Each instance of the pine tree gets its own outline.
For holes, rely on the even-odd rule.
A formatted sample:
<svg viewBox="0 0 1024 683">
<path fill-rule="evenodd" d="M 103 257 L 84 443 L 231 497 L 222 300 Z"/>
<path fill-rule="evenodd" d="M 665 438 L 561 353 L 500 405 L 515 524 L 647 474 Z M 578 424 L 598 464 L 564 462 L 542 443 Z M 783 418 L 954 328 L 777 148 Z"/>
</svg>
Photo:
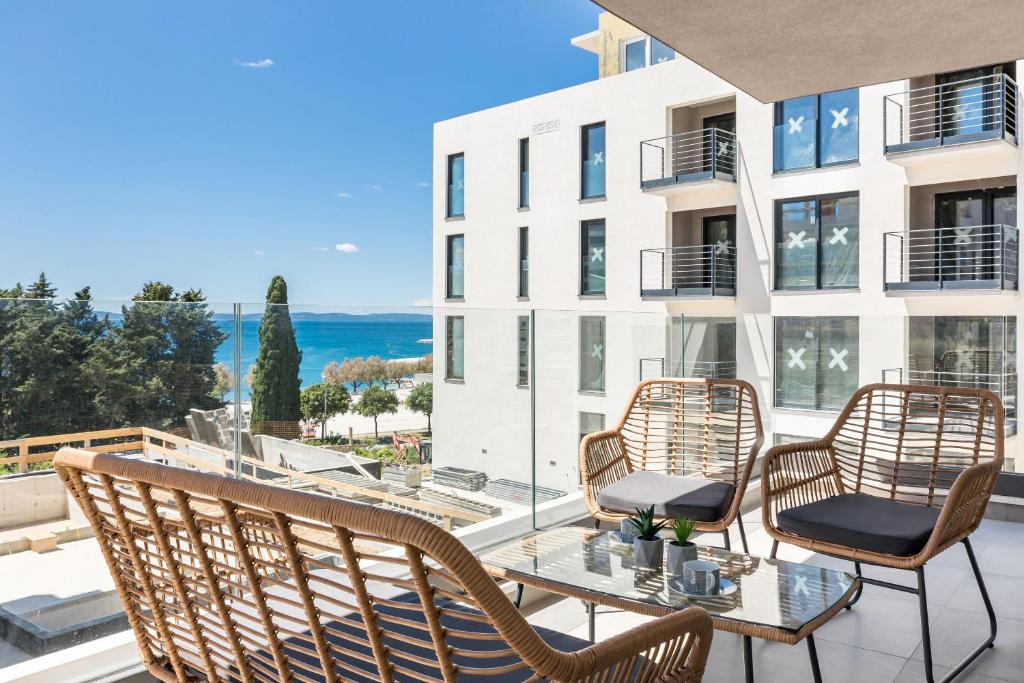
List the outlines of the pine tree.
<svg viewBox="0 0 1024 683">
<path fill-rule="evenodd" d="M 288 307 L 287 286 L 282 276 L 274 276 L 268 289 L 265 310 L 258 333 L 259 347 L 251 388 L 252 396 L 252 408 L 251 419 L 255 431 L 261 422 L 285 421 L 296 422 L 301 418 L 299 368 L 301 361 L 301 353 L 298 349 Z"/>
</svg>

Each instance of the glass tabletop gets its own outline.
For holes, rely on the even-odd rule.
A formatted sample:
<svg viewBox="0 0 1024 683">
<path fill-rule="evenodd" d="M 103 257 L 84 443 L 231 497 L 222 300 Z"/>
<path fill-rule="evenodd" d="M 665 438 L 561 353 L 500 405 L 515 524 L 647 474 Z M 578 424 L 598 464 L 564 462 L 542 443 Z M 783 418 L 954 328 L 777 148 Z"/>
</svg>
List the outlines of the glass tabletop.
<svg viewBox="0 0 1024 683">
<path fill-rule="evenodd" d="M 736 590 L 729 594 L 703 598 L 690 598 L 668 589 L 666 571 L 634 568 L 632 546 L 616 542 L 609 532 L 577 527 L 564 527 L 536 532 L 481 555 L 479 559 L 484 566 L 521 576 L 527 585 L 531 576 L 549 584 L 560 584 L 572 589 L 595 593 L 595 602 L 600 603 L 600 595 L 674 609 L 698 605 L 716 617 L 797 632 L 841 601 L 855 578 L 844 572 L 807 565 L 746 555 L 698 545 L 698 558 L 717 562 L 721 568 L 721 577 L 736 583 Z"/>
</svg>

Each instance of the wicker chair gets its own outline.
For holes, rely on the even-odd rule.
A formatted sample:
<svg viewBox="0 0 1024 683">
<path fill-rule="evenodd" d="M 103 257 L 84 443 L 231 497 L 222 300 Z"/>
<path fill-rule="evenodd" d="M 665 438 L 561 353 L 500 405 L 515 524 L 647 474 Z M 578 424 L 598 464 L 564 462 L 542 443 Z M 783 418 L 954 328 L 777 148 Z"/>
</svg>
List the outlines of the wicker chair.
<svg viewBox="0 0 1024 683">
<path fill-rule="evenodd" d="M 956 543 L 963 543 L 989 616 L 991 635 L 947 676 L 949 681 L 995 641 L 996 618 L 968 537 L 980 524 L 1003 461 L 1004 411 L 998 396 L 984 389 L 876 384 L 862 387 L 852 397 L 833 427 L 823 439 L 773 447 L 765 456 L 762 475 L 763 525 L 773 539 L 772 558 L 780 541 L 854 562 L 859 577 L 862 563 L 916 572 L 917 588 L 862 577 L 864 582 L 919 595 L 924 660 L 928 682 L 933 679 L 924 567 L 929 560 Z M 859 590 L 850 606 L 861 596 Z"/>
<path fill-rule="evenodd" d="M 622 419 L 615 428 L 585 436 L 580 446 L 581 474 L 585 502 L 598 527 L 602 521 L 619 523 L 638 508 L 654 504 L 659 518 L 689 517 L 695 521 L 697 531 L 723 534 L 726 549 L 731 547 L 728 528 L 735 519 L 738 523 L 743 550 L 747 553 L 747 542 L 739 510 L 752 468 L 764 438 L 756 392 L 750 384 L 739 380 L 693 379 L 650 379 L 639 384 Z"/>
<path fill-rule="evenodd" d="M 161 681 L 494 681 L 551 679 L 561 681 L 701 681 L 712 635 L 711 619 L 702 609 L 688 609 L 595 644 L 530 626 L 471 553 L 448 533 L 425 520 L 399 512 L 302 492 L 110 455 L 63 448 L 54 460 L 57 472 L 90 521 L 115 582 L 148 670 Z"/>
</svg>

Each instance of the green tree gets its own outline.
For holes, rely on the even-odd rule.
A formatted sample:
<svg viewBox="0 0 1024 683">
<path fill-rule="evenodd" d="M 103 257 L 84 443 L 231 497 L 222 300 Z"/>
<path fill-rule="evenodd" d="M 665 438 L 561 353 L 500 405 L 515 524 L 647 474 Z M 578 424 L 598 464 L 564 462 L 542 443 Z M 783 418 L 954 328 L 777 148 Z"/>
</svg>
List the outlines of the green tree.
<svg viewBox="0 0 1024 683">
<path fill-rule="evenodd" d="M 431 423 L 431 418 L 433 406 L 432 391 L 432 383 L 423 383 L 414 387 L 406 399 L 406 405 L 410 410 L 426 415 L 428 422 L 428 433 L 432 432 Z"/>
<path fill-rule="evenodd" d="M 253 374 L 251 422 L 255 425 L 267 421 L 298 421 L 301 417 L 299 368 L 301 361 L 301 353 L 298 349 L 288 307 L 287 286 L 282 276 L 274 276 L 268 289 L 265 310 L 259 330 L 259 349 Z"/>
<path fill-rule="evenodd" d="M 328 382 L 311 385 L 303 390 L 300 397 L 300 406 L 303 418 L 321 425 L 321 438 L 326 438 L 326 421 L 332 416 L 348 412 L 351 402 L 351 398 L 345 387 L 338 383 Z"/>
<path fill-rule="evenodd" d="M 177 302 L 167 307 L 164 323 L 171 343 L 165 370 L 167 374 L 164 384 L 169 388 L 170 418 L 175 423 L 182 422 L 192 408 L 207 410 L 220 407 L 224 403 L 213 394 L 217 381 L 215 366 L 216 349 L 223 343 L 227 336 L 213 320 L 213 315 L 201 290 L 190 289 L 173 298 Z"/>
<path fill-rule="evenodd" d="M 379 438 L 378 427 L 378 416 L 382 414 L 393 414 L 397 412 L 399 402 L 397 396 L 392 392 L 377 386 L 372 386 L 365 390 L 354 407 L 355 412 L 365 417 L 372 417 L 374 421 L 375 440 Z"/>
</svg>

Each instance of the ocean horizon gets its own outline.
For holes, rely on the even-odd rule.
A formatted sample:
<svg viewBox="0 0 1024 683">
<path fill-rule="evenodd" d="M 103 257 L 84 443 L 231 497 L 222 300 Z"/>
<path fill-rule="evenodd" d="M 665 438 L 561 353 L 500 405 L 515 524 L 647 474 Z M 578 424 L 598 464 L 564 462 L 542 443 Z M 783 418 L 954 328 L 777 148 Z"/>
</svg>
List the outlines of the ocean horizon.
<svg viewBox="0 0 1024 683">
<path fill-rule="evenodd" d="M 294 316 L 292 321 L 297 344 L 302 354 L 300 369 L 301 388 L 320 383 L 323 368 L 332 361 L 341 362 L 347 358 L 377 356 L 385 359 L 420 358 L 433 352 L 432 344 L 419 342 L 432 337 L 432 321 L 429 316 L 377 317 L 367 320 L 365 316 L 315 316 L 305 319 L 301 316 Z M 240 371 L 243 378 L 256 360 L 259 344 L 258 340 L 259 318 L 246 316 L 241 321 L 242 342 Z M 234 369 L 234 345 L 231 336 L 233 326 L 231 320 L 217 319 L 216 323 L 229 336 L 216 351 L 215 361 Z M 249 400 L 249 390 L 243 379 L 242 394 L 244 400 Z"/>
</svg>

